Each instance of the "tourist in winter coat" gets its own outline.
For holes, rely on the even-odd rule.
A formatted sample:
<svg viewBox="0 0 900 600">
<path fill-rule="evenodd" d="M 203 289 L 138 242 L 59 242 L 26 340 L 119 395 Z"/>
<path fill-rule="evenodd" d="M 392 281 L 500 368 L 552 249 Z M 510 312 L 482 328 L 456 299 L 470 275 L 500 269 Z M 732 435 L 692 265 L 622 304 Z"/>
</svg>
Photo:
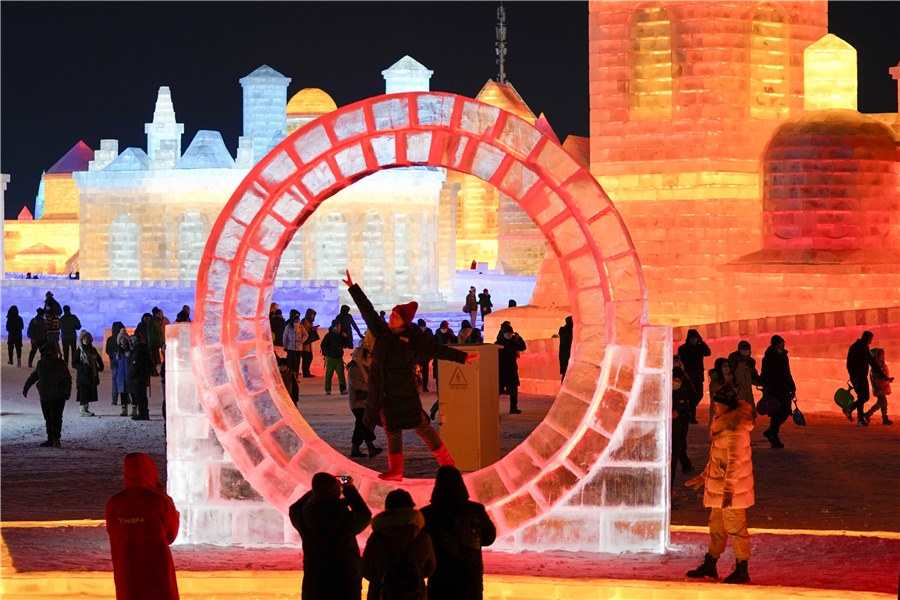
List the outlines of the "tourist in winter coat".
<svg viewBox="0 0 900 600">
<path fill-rule="evenodd" d="M 124 327 L 119 333 L 117 337 L 116 362 L 117 362 L 116 385 L 120 395 L 119 399 L 122 407 L 120 416 L 128 416 L 128 406 L 132 401 L 132 396 L 129 383 L 130 379 L 132 348 L 132 341 Z"/>
<path fill-rule="evenodd" d="M 754 420 L 757 416 L 756 405 L 753 393 L 753 386 L 762 386 L 763 382 L 756 368 L 756 361 L 751 355 L 751 346 L 748 341 L 742 340 L 738 344 L 737 350 L 728 355 L 728 360 L 737 388 L 739 398 L 751 406 Z"/>
<path fill-rule="evenodd" d="M 354 429 L 351 440 L 351 457 L 367 457 L 371 458 L 383 452 L 383 449 L 374 445 L 376 437 L 375 431 L 364 424 L 364 416 L 368 394 L 368 380 L 372 359 L 371 349 L 374 344 L 374 336 L 368 331 L 353 352 L 347 366 L 348 394 L 349 405 L 355 420 Z M 363 453 L 360 448 L 363 443 L 367 445 L 368 454 Z"/>
<path fill-rule="evenodd" d="M 73 352 L 73 361 L 76 372 L 76 397 L 79 404 L 79 416 L 96 416 L 89 409 L 89 404 L 98 400 L 97 389 L 100 383 L 99 374 L 105 368 L 101 355 L 92 345 L 93 341 L 92 335 L 86 330 L 81 332 L 77 349 Z"/>
<path fill-rule="evenodd" d="M 190 314 L 191 310 L 189 305 L 183 305 L 181 312 L 177 313 L 175 322 L 182 323 L 186 322 L 189 323 L 191 322 Z"/>
<path fill-rule="evenodd" d="M 479 305 L 476 296 L 476 288 L 471 286 L 465 299 L 464 312 L 468 313 L 469 316 L 470 326 L 474 326 L 476 323 L 476 318 L 479 309 Z"/>
<path fill-rule="evenodd" d="M 429 371 L 430 361 L 425 360 L 418 363 L 422 385 L 422 391 L 427 393 L 429 390 L 428 384 L 429 380 Z M 426 321 L 420 318 L 417 322 L 417 326 L 424 335 L 433 336 L 433 332 L 427 325 Z"/>
<path fill-rule="evenodd" d="M 438 329 L 434 334 L 434 338 L 438 344 L 444 345 L 455 344 L 459 344 L 459 339 L 449 326 L 449 321 L 442 321 L 439 325 Z M 432 360 L 432 375 L 435 381 L 435 387 L 438 387 L 438 359 Z M 439 406 L 437 399 L 429 412 L 433 421 Z"/>
<path fill-rule="evenodd" d="M 312 344 L 319 340 L 319 336 L 317 328 L 314 322 L 317 314 L 315 310 L 311 308 L 307 308 L 304 318 L 300 322 L 300 327 L 305 330 L 305 338 L 303 341 L 301 351 L 301 363 L 302 377 L 307 378 L 315 377 L 309 372 L 313 359 Z"/>
<path fill-rule="evenodd" d="M 161 309 L 157 307 L 153 307 L 151 311 L 151 319 L 148 326 L 147 337 L 147 341 L 154 365 L 158 368 L 162 360 L 162 353 L 165 343 L 164 331 L 165 327 L 165 318 Z"/>
<path fill-rule="evenodd" d="M 30 352 L 28 358 L 28 368 L 32 368 L 34 357 L 46 342 L 46 331 L 47 333 L 46 321 L 44 317 L 44 309 L 39 307 L 36 311 L 36 316 L 30 320 L 27 330 L 27 335 L 31 343 Z"/>
<path fill-rule="evenodd" d="M 727 540 L 731 536 L 736 562 L 734 571 L 724 579 L 724 583 L 745 583 L 750 581 L 747 567 L 750 556 L 750 541 L 746 519 L 746 509 L 754 505 L 754 485 L 750 433 L 754 426 L 752 410 L 748 404 L 739 400 L 731 382 L 732 378 L 729 372 L 725 377 L 725 384 L 719 389 L 714 397 L 715 416 L 710 430 L 711 444 L 709 460 L 705 469 L 700 475 L 688 481 L 685 485 L 697 489 L 705 486 L 704 506 L 711 508 L 709 521 L 710 539 L 707 553 L 703 564 L 686 575 L 691 578 L 718 577 L 716 566 L 719 556 L 724 552 Z"/>
<path fill-rule="evenodd" d="M 415 367 L 418 362 L 432 358 L 464 363 L 473 360 L 479 356 L 438 344 L 434 337 L 423 335 L 413 320 L 418 306 L 415 302 L 394 306 L 387 325 L 383 322 L 359 286 L 353 283 L 348 270 L 346 281 L 350 293 L 375 340 L 369 378 L 369 392 L 365 415 L 365 424 L 371 428 L 378 424 L 383 425 L 388 442 L 389 469 L 378 477 L 387 480 L 400 480 L 403 476 L 403 453 L 402 430 L 413 428 L 432 452 L 440 465 L 454 465 L 448 450 L 430 424 L 428 416 L 423 410 L 416 383 Z"/>
<path fill-rule="evenodd" d="M 53 312 L 49 312 L 45 309 L 44 314 L 44 318 L 46 326 L 46 343 L 51 343 L 59 347 L 60 335 L 59 314 Z"/>
<path fill-rule="evenodd" d="M 398 489 L 388 493 L 385 499 L 385 511 L 375 516 L 372 521 L 372 533 L 367 542 L 362 558 L 362 574 L 369 582 L 367 600 L 378 600 L 382 598 L 407 597 L 424 598 L 426 588 L 424 579 L 431 576 L 435 568 L 435 555 L 430 536 L 424 529 L 425 523 L 422 513 L 416 509 L 413 499 L 407 491 Z M 420 595 L 410 595 L 418 590 Z M 402 577 L 411 570 L 408 577 Z M 390 575 L 397 575 L 394 580 Z"/>
<path fill-rule="evenodd" d="M 361 338 L 363 335 L 350 312 L 350 307 L 347 305 L 341 305 L 340 312 L 336 319 L 341 325 L 343 333 L 345 337 L 345 348 L 353 348 L 354 346 L 353 329 Z"/>
<path fill-rule="evenodd" d="M 134 400 L 132 407 L 132 420 L 149 420 L 149 406 L 148 389 L 150 385 L 150 378 L 159 375 L 152 360 L 149 347 L 144 338 L 142 333 L 136 333 L 135 340 L 132 350 L 131 362 L 129 376 L 129 389 Z"/>
<path fill-rule="evenodd" d="M 179 596 L 175 569 L 170 547 L 178 535 L 180 516 L 171 497 L 166 494 L 160 482 L 156 465 L 151 457 L 143 453 L 128 453 L 124 460 L 124 490 L 113 496 L 107 504 L 105 515 L 113 565 L 117 600 L 177 600 Z"/>
<path fill-rule="evenodd" d="M 796 394 L 796 386 L 791 374 L 788 356 L 788 352 L 785 348 L 785 341 L 780 335 L 773 335 L 763 358 L 761 376 L 764 383 L 764 394 L 768 393 L 777 399 L 779 407 L 777 411 L 769 413 L 770 424 L 764 435 L 770 442 L 771 448 L 783 448 L 784 445 L 779 436 L 780 427 L 787 420 L 791 413 L 791 404 Z"/>
<path fill-rule="evenodd" d="M 80 321 L 76 315 L 72 313 L 70 307 L 67 305 L 63 307 L 63 315 L 60 317 L 59 322 L 62 346 L 64 360 L 69 363 L 71 350 L 71 364 L 74 369 L 76 367 L 74 354 L 77 347 L 78 336 L 77 332 L 82 326 Z"/>
<path fill-rule="evenodd" d="M 480 310 L 482 318 L 482 324 L 484 324 L 484 320 L 485 316 L 491 313 L 493 305 L 491 301 L 491 297 L 487 288 L 485 288 L 482 293 L 478 294 L 478 303 Z"/>
<path fill-rule="evenodd" d="M 140 322 L 135 326 L 134 333 L 135 336 L 140 334 L 145 342 L 146 344 L 149 337 L 149 331 L 151 326 L 152 320 L 152 315 L 149 313 L 144 313 L 141 318 Z"/>
<path fill-rule="evenodd" d="M 876 348 L 872 350 L 872 356 L 879 368 L 879 371 L 873 368 L 870 375 L 872 386 L 872 394 L 876 396 L 877 402 L 864 415 L 867 422 L 871 420 L 872 415 L 879 409 L 881 410 L 882 421 L 883 425 L 892 425 L 893 423 L 888 417 L 887 400 L 887 396 L 891 394 L 891 383 L 894 379 L 890 375 L 889 369 L 885 361 L 885 351 L 881 348 Z"/>
<path fill-rule="evenodd" d="M 467 320 L 462 320 L 459 331 L 457 335 L 457 343 L 461 344 L 465 344 L 470 343 L 469 340 L 471 334 L 473 330 L 472 324 Z"/>
<path fill-rule="evenodd" d="M 711 425 L 715 415 L 715 407 L 713 399 L 720 391 L 723 386 L 727 386 L 731 389 L 728 393 L 732 392 L 738 396 L 738 385 L 731 368 L 730 362 L 725 358 L 720 357 L 715 360 L 714 364 L 714 368 L 709 371 L 709 388 L 710 406 L 708 418 L 708 424 Z"/>
<path fill-rule="evenodd" d="M 425 519 L 425 529 L 431 537 L 436 559 L 436 567 L 428 582 L 428 600 L 480 600 L 483 596 L 483 570 L 482 547 L 490 546 L 496 538 L 496 529 L 483 505 L 469 500 L 469 495 L 459 471 L 455 467 L 443 466 L 438 469 L 429 505 L 424 507 L 421 511 Z"/>
<path fill-rule="evenodd" d="M 846 362 L 846 366 L 851 384 L 856 392 L 857 398 L 850 409 L 844 409 L 844 414 L 852 422 L 852 411 L 855 407 L 857 411 L 857 426 L 866 426 L 868 423 L 865 417 L 864 405 L 870 397 L 869 378 L 869 368 L 884 378 L 884 374 L 873 358 L 869 350 L 874 334 L 868 331 L 864 331 L 859 339 L 849 347 Z"/>
<path fill-rule="evenodd" d="M 54 297 L 53 292 L 47 291 L 45 295 L 45 302 L 44 307 L 45 313 L 47 313 L 58 317 L 62 315 L 62 311 L 61 307 L 59 303 Z"/>
<path fill-rule="evenodd" d="M 573 320 L 572 316 L 567 316 L 565 320 L 565 325 L 559 328 L 559 363 L 561 379 L 564 379 L 568 366 L 571 355 L 571 349 L 573 341 Z"/>
<path fill-rule="evenodd" d="M 286 322 L 283 316 L 281 309 L 276 308 L 274 312 L 269 315 L 270 328 L 271 328 L 273 340 L 273 346 L 283 348 L 283 336 L 286 326 Z"/>
<path fill-rule="evenodd" d="M 7 334 L 7 342 L 9 358 L 8 362 L 9 366 L 13 364 L 13 355 L 15 350 L 17 366 L 21 368 L 21 359 L 23 340 L 24 321 L 19 314 L 18 307 L 12 304 L 8 310 L 5 327 Z"/>
<path fill-rule="evenodd" d="M 499 333 L 496 343 L 501 346 L 498 356 L 499 379 L 500 393 L 509 395 L 509 414 L 520 414 L 522 410 L 518 409 L 518 388 L 520 384 L 517 361 L 519 352 L 526 351 L 526 345 L 524 341 L 508 322 L 504 322 Z"/>
<path fill-rule="evenodd" d="M 359 549 L 356 538 L 371 522 L 371 512 L 351 481 L 342 485 L 338 479 L 327 473 L 316 473 L 312 479 L 312 490 L 308 492 L 289 508 L 289 518 L 302 539 L 303 563 L 302 600 L 361 600 L 362 583 Z"/>
<path fill-rule="evenodd" d="M 333 320 L 331 326 L 321 342 L 320 347 L 325 363 L 325 392 L 327 396 L 331 394 L 333 374 L 337 374 L 340 392 L 341 394 L 345 394 L 347 390 L 344 368 L 343 357 L 343 353 L 345 346 L 344 341 L 345 339 L 342 333 L 342 327 L 339 321 Z"/>
<path fill-rule="evenodd" d="M 107 339 L 105 345 L 105 352 L 109 361 L 111 373 L 111 385 L 112 405 L 118 404 L 120 392 L 118 385 L 118 339 L 119 333 L 124 329 L 124 325 L 121 321 L 117 321 L 112 324 L 111 334 Z"/>
<path fill-rule="evenodd" d="M 283 336 L 283 347 L 286 353 L 287 362 L 289 367 L 293 373 L 299 375 L 301 366 L 301 357 L 302 347 L 307 335 L 307 330 L 300 325 L 300 315 L 299 311 L 292 309 L 289 314 L 289 319 L 285 325 Z"/>
<path fill-rule="evenodd" d="M 24 384 L 23 396 L 27 397 L 28 391 L 33 384 L 37 384 L 42 412 L 45 420 L 47 440 L 39 446 L 60 448 L 62 417 L 66 400 L 70 398 L 71 393 L 72 381 L 67 365 L 60 356 L 58 347 L 54 344 L 46 344 L 41 351 L 41 356 L 34 370 Z"/>
<path fill-rule="evenodd" d="M 703 397 L 705 368 L 704 363 L 704 357 L 711 356 L 711 351 L 696 329 L 689 329 L 685 343 L 678 347 L 677 352 L 682 362 L 684 372 L 691 378 L 693 388 L 695 393 L 692 405 L 692 423 L 697 423 L 696 416 L 696 409 Z"/>
<path fill-rule="evenodd" d="M 681 463 L 682 473 L 687 473 L 693 470 L 692 464 L 687 454 L 687 437 L 691 413 L 691 397 L 683 382 L 686 376 L 681 369 L 673 369 L 672 392 L 672 430 L 671 473 L 670 487 L 674 482 L 677 464 Z"/>
</svg>

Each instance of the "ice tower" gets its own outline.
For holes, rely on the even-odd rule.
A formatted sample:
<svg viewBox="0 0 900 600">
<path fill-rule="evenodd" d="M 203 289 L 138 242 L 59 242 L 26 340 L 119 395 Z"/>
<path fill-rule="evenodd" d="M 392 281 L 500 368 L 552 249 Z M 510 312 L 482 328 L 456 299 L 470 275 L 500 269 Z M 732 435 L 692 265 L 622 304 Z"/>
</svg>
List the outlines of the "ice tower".
<svg viewBox="0 0 900 600">
<path fill-rule="evenodd" d="M 827 33 L 827 2 L 697 2 L 677 1 L 655 4 L 627 1 L 603 1 L 589 4 L 591 113 L 591 170 L 621 211 L 646 270 L 652 321 L 690 324 L 716 321 L 721 317 L 723 280 L 715 266 L 757 249 L 761 240 L 759 158 L 777 125 L 803 110 L 803 50 Z"/>
<path fill-rule="evenodd" d="M 285 107 L 287 103 L 287 87 L 291 80 L 264 64 L 245 77 L 240 79 L 243 92 L 243 136 L 252 140 L 254 163 L 266 155 L 271 148 L 286 135 L 287 127 Z"/>
<path fill-rule="evenodd" d="M 181 137 L 184 132 L 184 125 L 176 122 L 175 113 L 170 91 L 166 85 L 159 88 L 158 96 L 152 122 L 145 124 L 145 132 L 147 136 L 147 153 L 151 161 L 151 169 L 164 169 L 174 167 L 176 161 L 181 155 Z"/>
<path fill-rule="evenodd" d="M 448 175 L 448 184 L 458 184 L 460 189 L 456 218 L 456 269 L 468 269 L 472 260 L 488 263 L 489 268 L 502 268 L 503 272 L 510 274 L 537 274 L 547 248 L 546 241 L 538 229 L 517 203 L 503 194 L 492 185 L 472 176 L 450 171 Z M 475 99 L 512 113 L 532 125 L 536 124 L 537 118 L 511 83 L 499 83 L 489 79 Z"/>
</svg>

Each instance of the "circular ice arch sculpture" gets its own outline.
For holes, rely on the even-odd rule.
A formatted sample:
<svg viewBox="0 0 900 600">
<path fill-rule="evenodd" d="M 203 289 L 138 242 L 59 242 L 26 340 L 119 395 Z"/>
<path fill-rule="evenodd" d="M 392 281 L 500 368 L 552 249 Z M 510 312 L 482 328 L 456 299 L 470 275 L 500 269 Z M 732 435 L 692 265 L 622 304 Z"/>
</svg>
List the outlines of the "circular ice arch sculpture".
<svg viewBox="0 0 900 600">
<path fill-rule="evenodd" d="M 233 194 L 212 229 L 198 273 L 194 320 L 191 326 L 191 357 L 201 403 L 220 441 L 249 483 L 269 502 L 285 513 L 290 503 L 309 488 L 312 475 L 319 471 L 352 474 L 369 506 L 382 507 L 385 494 L 397 486 L 408 490 L 419 505 L 427 503 L 433 480 L 417 479 L 387 484 L 378 480 L 375 472 L 345 458 L 319 437 L 290 401 L 275 363 L 268 313 L 280 257 L 296 231 L 325 199 L 362 178 L 381 169 L 424 165 L 452 169 L 479 177 L 518 201 L 547 238 L 558 258 L 567 287 L 577 334 L 566 379 L 549 413 L 527 439 L 494 465 L 464 476 L 472 497 L 486 505 L 502 535 L 516 531 L 575 493 L 579 482 L 595 471 L 625 412 L 647 315 L 645 284 L 634 247 L 621 218 L 595 179 L 553 140 L 511 113 L 458 95 L 426 92 L 378 96 L 352 104 L 316 119 L 286 138 L 254 167 Z"/>
</svg>

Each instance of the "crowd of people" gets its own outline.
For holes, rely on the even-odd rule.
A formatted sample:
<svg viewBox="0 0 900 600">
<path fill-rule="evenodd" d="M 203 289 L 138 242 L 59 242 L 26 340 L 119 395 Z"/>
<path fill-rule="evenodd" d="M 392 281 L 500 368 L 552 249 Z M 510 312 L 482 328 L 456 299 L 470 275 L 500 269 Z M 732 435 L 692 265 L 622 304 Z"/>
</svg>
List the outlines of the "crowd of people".
<svg viewBox="0 0 900 600">
<path fill-rule="evenodd" d="M 701 565 L 685 574 L 691 578 L 718 578 L 717 563 L 730 536 L 736 560 L 734 570 L 722 580 L 726 583 L 749 583 L 750 541 L 745 510 L 754 504 L 754 482 L 750 433 L 760 415 L 769 417 L 769 426 L 763 433 L 773 449 L 785 448 L 780 436 L 780 428 L 792 414 L 797 390 L 791 371 L 784 338 L 773 334 L 762 359 L 761 372 L 757 370 L 750 343 L 743 339 L 728 357 L 716 357 L 712 369 L 705 373 L 704 358 L 713 354 L 696 329 L 691 329 L 675 356 L 672 377 L 672 426 L 671 481 L 675 479 L 677 465 L 681 465 L 683 474 L 694 470 L 687 453 L 687 432 L 690 424 L 697 424 L 696 409 L 703 396 L 704 373 L 708 374 L 710 409 L 706 425 L 711 443 L 706 467 L 700 474 L 687 481 L 685 485 L 697 489 L 704 487 L 703 505 L 710 509 L 708 550 Z M 855 408 L 858 426 L 866 427 L 875 412 L 880 409 L 884 426 L 892 424 L 887 412 L 887 397 L 891 392 L 889 371 L 882 348 L 869 349 L 875 335 L 866 330 L 848 349 L 846 364 L 852 387 L 858 394 L 852 406 L 843 409 L 844 415 L 852 422 Z M 870 397 L 869 382 L 878 401 L 868 411 L 864 405 Z M 754 387 L 762 391 L 759 402 L 754 401 Z"/>
<path fill-rule="evenodd" d="M 436 381 L 439 360 L 470 364 L 480 356 L 476 348 L 466 352 L 450 345 L 485 343 L 475 320 L 480 307 L 482 322 L 492 306 L 487 288 L 477 297 L 472 286 L 463 308 L 470 318 L 462 321 L 456 334 L 445 320 L 434 333 L 422 318 L 416 320 L 417 302 L 397 304 L 388 315 L 378 312 L 347 271 L 344 282 L 368 329 L 364 335 L 344 304 L 320 341 L 315 309 L 291 310 L 286 321 L 277 303 L 271 304 L 269 316 L 276 355 L 286 388 L 295 402 L 299 401 L 299 379 L 315 377 L 310 371 L 315 346 L 321 353 L 325 368 L 324 393 L 331 396 L 335 377 L 354 418 L 350 457 L 375 457 L 384 451 L 375 444 L 377 427 L 382 427 L 387 441 L 388 469 L 378 477 L 388 482 L 404 479 L 403 430 L 415 430 L 440 465 L 430 505 L 418 511 L 407 491 L 394 490 L 385 498 L 385 511 L 374 518 L 350 480 L 342 481 L 325 472 L 312 479 L 312 490 L 290 508 L 291 521 L 304 540 L 304 598 L 359 598 L 363 576 L 370 581 L 369 598 L 382 598 L 400 588 L 434 598 L 477 598 L 481 592 L 481 547 L 493 542 L 496 532 L 482 506 L 471 501 L 450 453 L 433 427 L 439 402 L 426 414 L 419 393 L 428 391 L 429 370 Z M 750 433 L 761 416 L 769 418 L 763 435 L 774 450 L 784 448 L 780 427 L 790 418 L 797 393 L 783 336 L 772 335 L 758 371 L 750 343 L 742 339 L 728 356 L 715 358 L 709 371 L 705 362 L 713 353 L 698 331 L 691 328 L 673 358 L 671 482 L 679 464 L 684 474 L 694 470 L 688 451 L 688 427 L 699 424 L 697 408 L 708 393 L 709 411 L 703 423 L 711 443 L 705 468 L 684 485 L 704 489 L 703 504 L 710 509 L 708 550 L 701 565 L 685 574 L 691 578 L 718 578 L 717 563 L 730 536 L 737 562 L 724 583 L 748 583 L 750 548 L 746 511 L 755 501 Z M 26 328 L 17 306 L 10 306 L 7 317 L 9 363 L 21 367 L 23 331 L 32 344 L 26 363 L 33 371 L 24 384 L 23 395 L 36 383 L 48 434 L 42 446 L 60 448 L 63 409 L 72 392 L 72 366 L 80 416 L 94 416 L 89 405 L 98 400 L 99 377 L 109 363 L 113 405 L 121 404 L 121 416 L 149 420 L 148 394 L 152 377 L 162 376 L 164 418 L 165 328 L 169 321 L 158 306 L 143 315 L 130 334 L 123 322 L 115 321 L 104 347 L 105 361 L 70 305 L 61 306 L 50 291 Z M 120 514 L 129 505 L 153 513 L 161 529 L 152 533 L 160 569 L 171 569 L 171 555 L 164 557 L 178 530 L 178 512 L 159 486 L 155 464 L 144 454 L 129 454 L 125 462 L 126 491 L 111 500 L 106 514 L 118 586 L 150 585 L 132 572 L 128 539 L 149 534 Z M 890 425 L 887 401 L 892 381 L 883 348 L 871 348 L 874 335 L 867 330 L 847 350 L 846 369 L 857 399 L 842 413 L 863 428 L 880 409 L 883 425 Z M 518 414 L 518 358 L 527 346 L 508 320 L 502 323 L 498 334 L 500 394 L 509 396 L 509 414 Z M 571 357 L 573 322 L 569 316 L 559 331 L 559 373 L 564 379 Z M 371 523 L 373 533 L 361 557 L 354 538 Z M 173 572 L 155 581 L 164 596 L 177 588 Z M 175 321 L 190 322 L 190 306 L 184 306 Z M 346 349 L 353 350 L 346 366 L 343 358 Z M 866 410 L 872 394 L 877 401 Z"/>
<path fill-rule="evenodd" d="M 9 308 L 6 321 L 8 340 L 9 363 L 21 367 L 23 331 L 31 343 L 26 365 L 33 370 L 26 380 L 23 390 L 24 397 L 33 385 L 37 386 L 48 438 L 40 446 L 61 448 L 62 417 L 66 401 L 71 398 L 73 378 L 70 369 L 74 370 L 74 382 L 80 417 L 95 417 L 89 405 L 97 401 L 100 378 L 108 363 L 111 376 L 111 405 L 121 404 L 121 416 L 137 421 L 149 421 L 149 399 L 151 378 L 159 377 L 161 382 L 162 412 L 165 419 L 165 389 L 164 330 L 169 321 L 160 308 L 154 306 L 150 313 L 144 313 L 130 335 L 123 322 L 115 321 L 101 353 L 95 346 L 92 334 L 82 328 L 82 324 L 69 305 L 61 306 L 49 290 L 45 296 L 44 306 L 37 308 L 26 329 L 18 308 L 15 304 Z M 184 305 L 176 318 L 176 322 L 190 322 L 190 306 Z M 39 354 L 36 365 L 33 360 Z"/>
</svg>

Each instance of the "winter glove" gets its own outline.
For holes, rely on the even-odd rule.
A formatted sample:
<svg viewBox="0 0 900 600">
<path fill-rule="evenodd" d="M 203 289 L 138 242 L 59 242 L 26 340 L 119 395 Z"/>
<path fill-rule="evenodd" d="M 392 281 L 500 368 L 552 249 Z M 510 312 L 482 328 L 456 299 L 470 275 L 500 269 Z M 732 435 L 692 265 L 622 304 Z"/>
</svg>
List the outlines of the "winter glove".
<svg viewBox="0 0 900 600">
<path fill-rule="evenodd" d="M 733 502 L 733 492 L 726 492 L 723 496 L 722 504 L 721 508 L 726 509 L 731 507 Z"/>
<path fill-rule="evenodd" d="M 27 397 L 28 389 L 30 388 L 26 387 L 24 388 L 23 389 L 23 397 Z"/>
</svg>

